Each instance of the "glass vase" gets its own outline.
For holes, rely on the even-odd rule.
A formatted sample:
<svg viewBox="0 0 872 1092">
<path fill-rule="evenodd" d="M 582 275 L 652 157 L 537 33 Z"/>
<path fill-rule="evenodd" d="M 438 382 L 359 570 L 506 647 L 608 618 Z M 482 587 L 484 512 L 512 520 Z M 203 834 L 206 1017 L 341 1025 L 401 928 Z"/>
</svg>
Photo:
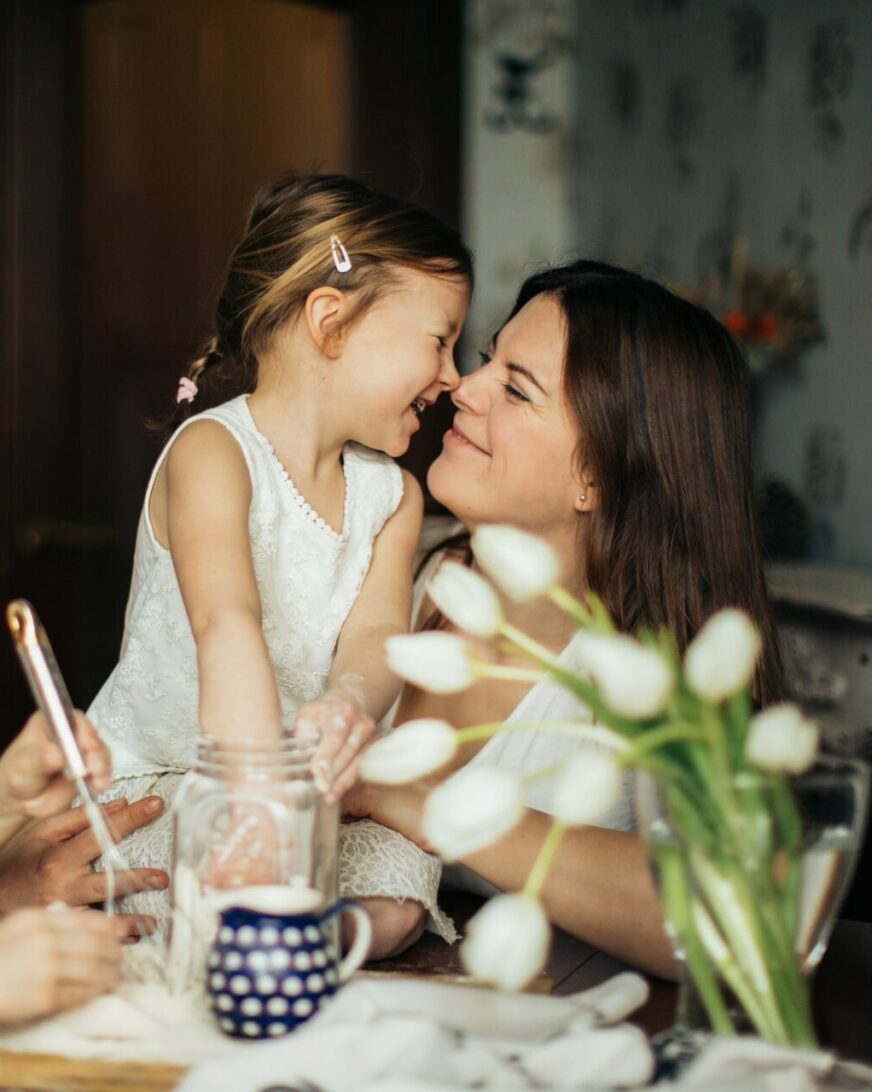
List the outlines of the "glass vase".
<svg viewBox="0 0 872 1092">
<path fill-rule="evenodd" d="M 637 782 L 637 811 L 641 832 L 648 845 L 666 923 L 679 965 L 680 984 L 675 1026 L 667 1037 L 686 1046 L 706 1033 L 731 1034 L 750 1030 L 771 1041 L 794 1047 L 816 1046 L 810 999 L 810 977 L 823 955 L 840 906 L 850 884 L 864 830 L 868 805 L 869 771 L 864 762 L 822 755 L 811 770 L 795 778 L 747 771 L 711 797 L 708 809 L 695 809 L 649 772 L 640 773 Z"/>
</svg>

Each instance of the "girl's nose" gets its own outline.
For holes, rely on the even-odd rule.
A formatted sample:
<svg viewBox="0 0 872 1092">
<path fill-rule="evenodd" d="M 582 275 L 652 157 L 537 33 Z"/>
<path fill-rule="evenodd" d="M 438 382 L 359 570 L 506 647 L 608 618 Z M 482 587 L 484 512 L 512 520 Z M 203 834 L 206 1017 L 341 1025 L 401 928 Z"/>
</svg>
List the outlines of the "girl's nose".
<svg viewBox="0 0 872 1092">
<path fill-rule="evenodd" d="M 447 391 L 454 391 L 459 387 L 461 380 L 452 353 L 446 353 L 438 375 L 438 381 L 441 388 Z"/>
</svg>

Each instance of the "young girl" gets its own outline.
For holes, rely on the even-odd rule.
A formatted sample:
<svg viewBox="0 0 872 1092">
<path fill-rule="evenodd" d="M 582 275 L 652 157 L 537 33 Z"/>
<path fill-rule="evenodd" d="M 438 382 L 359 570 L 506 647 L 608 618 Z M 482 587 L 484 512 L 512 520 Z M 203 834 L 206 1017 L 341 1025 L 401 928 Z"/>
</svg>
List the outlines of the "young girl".
<svg viewBox="0 0 872 1092">
<path fill-rule="evenodd" d="M 424 211 L 343 176 L 284 178 L 257 198 L 244 236 L 231 257 L 208 348 L 180 382 L 170 438 L 152 473 L 140 521 L 120 661 L 88 711 L 112 749 L 117 781 L 112 793 L 133 798 L 153 792 L 170 801 L 194 757 L 199 732 L 222 739 L 273 740 L 294 725 L 320 734 L 316 775 L 334 798 L 354 781 L 356 755 L 396 696 L 398 685 L 383 663 L 384 637 L 408 629 L 412 558 L 422 519 L 420 489 L 391 459 L 406 450 L 424 409 L 459 382 L 452 355 L 468 306 L 472 280 L 471 257 L 456 233 Z M 404 908 L 391 899 L 373 902 L 376 955 L 388 954 L 411 935 L 424 906 L 434 912 L 438 867 L 415 847 L 385 830 L 374 855 L 389 862 L 384 888 L 353 892 L 415 900 Z M 168 816 L 152 825 L 126 853 L 131 865 L 169 866 L 172 836 Z M 165 924 L 167 896 L 147 893 L 133 897 Z M 373 832 L 362 827 L 345 833 L 371 846 Z M 190 417 L 192 410 L 210 400 L 221 404 Z"/>
</svg>

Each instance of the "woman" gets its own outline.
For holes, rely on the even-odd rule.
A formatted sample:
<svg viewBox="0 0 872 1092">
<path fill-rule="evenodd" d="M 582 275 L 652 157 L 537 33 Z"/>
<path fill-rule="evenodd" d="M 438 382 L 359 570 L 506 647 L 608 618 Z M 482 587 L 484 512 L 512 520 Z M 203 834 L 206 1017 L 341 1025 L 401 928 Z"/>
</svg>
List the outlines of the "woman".
<svg viewBox="0 0 872 1092">
<path fill-rule="evenodd" d="M 458 413 L 427 479 L 432 494 L 464 522 L 467 532 L 484 523 L 512 523 L 547 540 L 561 559 L 565 585 L 577 595 L 597 592 L 622 631 L 669 626 L 682 650 L 709 616 L 726 605 L 743 607 L 756 619 L 765 643 L 755 681 L 755 697 L 762 705 L 782 697 L 783 685 L 756 532 L 750 466 L 747 368 L 733 339 L 710 314 L 641 276 L 599 263 L 584 261 L 534 275 L 524 284 L 509 319 L 483 357 L 483 365 L 452 394 Z M 629 785 L 623 803 L 602 827 L 576 828 L 565 837 L 542 895 L 553 922 L 593 944 L 655 974 L 672 975 L 673 963 L 643 845 L 630 829 Z M 458 695 L 434 695 L 406 687 L 394 722 L 420 717 L 442 717 L 457 727 L 498 719 L 585 716 L 584 710 L 557 688 L 483 680 Z M 550 825 L 546 800 L 532 792 L 523 821 L 500 841 L 460 862 L 476 876 L 499 889 L 520 890 Z M 345 802 L 350 815 L 378 820 L 422 845 L 421 816 L 426 785 L 386 788 L 360 786 Z M 554 743 L 544 735 L 511 735 L 465 750 L 463 761 L 509 764 L 531 771 L 555 761 Z M 573 657 L 571 623 L 550 601 L 505 605 L 507 619 L 552 650 Z M 442 551 L 474 565 L 466 535 Z M 450 627 L 421 602 L 414 625 Z"/>
</svg>

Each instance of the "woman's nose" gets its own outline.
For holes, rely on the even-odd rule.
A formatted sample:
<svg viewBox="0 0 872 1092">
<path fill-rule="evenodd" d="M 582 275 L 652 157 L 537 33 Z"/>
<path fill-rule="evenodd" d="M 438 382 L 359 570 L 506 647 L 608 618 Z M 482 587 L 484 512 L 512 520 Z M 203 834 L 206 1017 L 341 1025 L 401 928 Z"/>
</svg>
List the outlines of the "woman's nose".
<svg viewBox="0 0 872 1092">
<path fill-rule="evenodd" d="M 472 414 L 479 414 L 484 412 L 486 398 L 480 372 L 474 372 L 459 379 L 459 385 L 451 392 L 451 398 L 456 407 Z"/>
</svg>

